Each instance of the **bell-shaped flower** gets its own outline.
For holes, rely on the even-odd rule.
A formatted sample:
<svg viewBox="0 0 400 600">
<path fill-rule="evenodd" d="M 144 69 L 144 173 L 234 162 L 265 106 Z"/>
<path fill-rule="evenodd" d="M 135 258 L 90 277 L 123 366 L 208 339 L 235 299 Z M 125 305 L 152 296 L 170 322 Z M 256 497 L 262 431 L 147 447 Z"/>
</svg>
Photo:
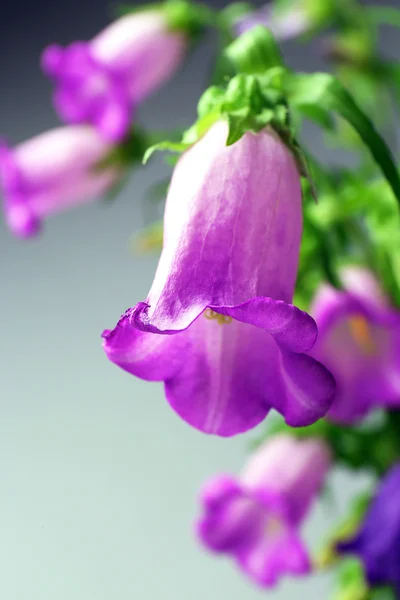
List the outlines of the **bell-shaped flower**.
<svg viewBox="0 0 400 600">
<path fill-rule="evenodd" d="M 311 308 L 311 313 L 318 323 L 319 336 L 311 354 L 325 365 L 332 373 L 336 380 L 337 389 L 334 401 L 328 415 L 331 421 L 349 424 L 360 420 L 372 409 L 380 406 L 395 407 L 400 405 L 400 312 L 391 306 L 371 272 L 358 267 L 349 267 L 342 272 L 343 290 L 338 290 L 324 284 L 317 293 Z"/>
<path fill-rule="evenodd" d="M 306 574 L 311 571 L 310 557 L 301 536 L 301 525 L 322 487 L 331 462 L 330 450 L 322 440 L 314 439 L 297 440 L 289 435 L 279 434 L 264 443 L 251 457 L 239 479 L 224 475 L 216 476 L 204 486 L 200 497 L 203 513 L 196 527 L 199 538 L 206 548 L 212 552 L 232 556 L 238 565 L 253 581 L 264 587 L 273 587 L 285 574 L 296 575 Z"/>
<path fill-rule="evenodd" d="M 290 425 L 301 426 L 312 423 L 324 415 L 330 406 L 334 391 L 334 379 L 324 367 L 305 353 L 313 346 L 317 335 L 316 324 L 310 316 L 290 304 L 295 284 L 302 227 L 302 202 L 300 180 L 296 162 L 291 152 L 272 129 L 263 129 L 259 133 L 247 132 L 234 145 L 226 146 L 228 127 L 226 121 L 219 121 L 180 158 L 172 178 L 165 211 L 164 246 L 154 281 L 147 299 L 125 313 L 114 330 L 104 332 L 104 345 L 108 358 L 127 371 L 148 381 L 164 381 L 167 400 L 176 412 L 191 425 L 205 432 L 227 436 L 248 430 L 263 420 L 271 408 L 278 410 Z"/>
<path fill-rule="evenodd" d="M 5 216 L 8 226 L 15 235 L 22 237 L 34 236 L 40 229 L 42 220 L 49 215 L 96 198 L 107 192 L 118 180 L 121 175 L 121 168 L 101 165 L 113 148 L 101 138 L 94 129 L 88 126 L 64 126 L 43 133 L 11 149 L 4 144 L 0 146 L 0 179 L 4 200 L 3 204 Z"/>
<path fill-rule="evenodd" d="M 61 118 L 68 123 L 89 123 L 96 127 L 103 137 L 112 141 L 120 141 L 128 131 L 135 106 L 169 79 L 183 60 L 187 45 L 186 35 L 182 32 L 170 30 L 163 12 L 158 10 L 148 10 L 126 15 L 117 20 L 88 42 L 76 42 L 65 48 L 55 45 L 49 46 L 42 55 L 42 67 L 45 73 L 53 79 L 56 85 L 54 100 L 56 108 Z"/>
<path fill-rule="evenodd" d="M 388 585 L 393 586 L 396 592 L 396 598 L 400 598 L 400 571 L 399 567 L 400 547 L 400 464 L 397 464 L 385 475 L 367 512 L 360 529 L 352 539 L 337 544 L 337 551 L 342 554 L 351 554 L 357 556 L 363 563 L 366 578 L 370 586 L 378 587 Z"/>
</svg>

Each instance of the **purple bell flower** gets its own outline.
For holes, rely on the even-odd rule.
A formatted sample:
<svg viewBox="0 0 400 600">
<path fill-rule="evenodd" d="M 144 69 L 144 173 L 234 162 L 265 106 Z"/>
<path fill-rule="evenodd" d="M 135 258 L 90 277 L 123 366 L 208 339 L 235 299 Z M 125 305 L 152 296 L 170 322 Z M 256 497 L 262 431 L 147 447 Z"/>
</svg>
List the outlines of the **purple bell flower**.
<svg viewBox="0 0 400 600">
<path fill-rule="evenodd" d="M 96 198 L 109 191 L 112 186 L 116 184 L 122 173 L 120 168 L 98 166 L 113 148 L 101 138 L 94 129 L 87 126 L 64 126 L 43 133 L 11 149 L 4 144 L 0 146 L 0 181 L 4 198 L 4 213 L 9 228 L 17 236 L 26 238 L 37 234 L 40 229 L 42 219 L 49 215 Z"/>
<path fill-rule="evenodd" d="M 55 45 L 49 46 L 42 55 L 42 67 L 44 72 L 53 79 L 56 84 L 54 103 L 61 118 L 68 123 L 91 123 L 105 139 L 115 142 L 121 141 L 128 131 L 132 120 L 133 112 L 137 104 L 158 88 L 171 77 L 183 60 L 187 45 L 186 34 L 169 30 L 165 17 L 160 11 L 150 10 L 124 16 L 113 23 L 89 42 L 76 42 L 65 48 Z"/>
<path fill-rule="evenodd" d="M 400 598 L 400 466 L 398 462 L 384 477 L 369 508 L 359 531 L 352 539 L 339 543 L 337 549 L 339 553 L 357 555 L 363 563 L 367 580 L 371 586 L 382 586 L 389 585 L 394 586 L 396 593 L 396 598 Z"/>
<path fill-rule="evenodd" d="M 240 17 L 234 25 L 234 31 L 238 36 L 261 24 L 269 29 L 278 40 L 287 40 L 298 36 L 306 32 L 310 27 L 310 21 L 304 8 L 300 6 L 294 7 L 282 13 L 277 12 L 275 7 L 271 4 L 267 4 L 259 9 L 246 14 Z"/>
<path fill-rule="evenodd" d="M 299 440 L 288 435 L 281 434 L 273 437 L 261 446 L 251 458 L 238 480 L 226 475 L 217 476 L 206 484 L 201 493 L 200 500 L 204 513 L 197 525 L 197 533 L 204 546 L 212 552 L 232 556 L 241 569 L 256 583 L 263 587 L 273 587 L 284 574 L 299 575 L 309 574 L 311 567 L 309 555 L 301 537 L 300 528 L 314 500 L 320 492 L 331 463 L 330 451 L 323 441 L 317 439 Z"/>
<path fill-rule="evenodd" d="M 302 227 L 302 202 L 300 180 L 295 158 L 273 129 L 266 129 L 256 134 L 249 132 L 233 145 L 226 146 L 228 127 L 226 122 L 220 121 L 212 126 L 205 136 L 181 156 L 172 178 L 165 211 L 164 246 L 154 281 L 146 302 L 142 302 L 124 314 L 113 331 L 104 331 L 104 348 L 109 359 L 132 374 L 150 381 L 164 381 L 167 399 L 174 410 L 191 425 L 207 433 L 229 436 L 248 430 L 263 420 L 271 408 L 278 410 L 290 425 L 301 426 L 313 423 L 328 411 L 334 392 L 334 379 L 323 366 L 305 354 L 314 344 L 317 334 L 316 324 L 310 316 L 290 304 L 295 284 Z"/>
<path fill-rule="evenodd" d="M 325 365 L 332 373 L 336 380 L 337 386 L 336 396 L 328 415 L 329 419 L 335 422 L 349 424 L 359 421 L 372 409 L 380 406 L 395 407 L 400 405 L 400 312 L 391 307 L 372 274 L 366 270 L 356 267 L 348 268 L 342 274 L 344 290 L 337 290 L 327 285 L 323 285 L 316 296 L 310 311 L 318 323 L 319 336 L 311 354 Z"/>
</svg>

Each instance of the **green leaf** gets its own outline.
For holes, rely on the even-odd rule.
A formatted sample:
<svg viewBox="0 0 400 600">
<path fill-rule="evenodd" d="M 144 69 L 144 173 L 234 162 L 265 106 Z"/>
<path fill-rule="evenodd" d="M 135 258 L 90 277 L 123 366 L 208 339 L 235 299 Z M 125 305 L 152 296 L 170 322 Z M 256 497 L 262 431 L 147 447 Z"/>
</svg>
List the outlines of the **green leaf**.
<svg viewBox="0 0 400 600">
<path fill-rule="evenodd" d="M 367 17 L 372 24 L 377 25 L 386 24 L 394 26 L 400 28 L 400 10 L 389 6 L 373 6 L 369 7 L 364 7 Z"/>
<path fill-rule="evenodd" d="M 322 107 L 315 104 L 308 104 L 306 105 L 301 105 L 298 107 L 300 111 L 305 117 L 314 122 L 325 129 L 332 132 L 335 128 L 334 120 L 328 111 Z"/>
<path fill-rule="evenodd" d="M 396 600 L 396 596 L 394 590 L 388 587 L 384 587 L 386 588 L 380 588 L 372 589 L 370 593 L 369 600 Z"/>
<path fill-rule="evenodd" d="M 369 149 L 376 163 L 378 164 L 390 185 L 399 203 L 400 203 L 400 178 L 390 150 L 368 117 L 359 107 L 350 94 L 334 76 L 323 73 L 311 74 L 313 75 L 303 74 L 299 75 L 287 74 L 286 79 L 286 84 L 289 97 L 289 103 L 298 108 L 303 107 L 321 107 L 326 110 L 335 112 L 351 124 Z"/>
<path fill-rule="evenodd" d="M 176 153 L 181 153 L 188 149 L 188 147 L 191 145 L 186 143 L 178 142 L 163 141 L 156 144 L 147 149 L 144 155 L 143 160 L 143 164 L 146 164 L 150 158 L 155 152 L 160 151 L 166 151 Z"/>
<path fill-rule="evenodd" d="M 263 73 L 270 68 L 283 65 L 283 61 L 277 44 L 271 32 L 265 26 L 260 25 L 253 28 L 239 37 L 226 48 L 224 54 L 234 66 L 238 73 L 243 73 L 252 74 Z"/>
</svg>

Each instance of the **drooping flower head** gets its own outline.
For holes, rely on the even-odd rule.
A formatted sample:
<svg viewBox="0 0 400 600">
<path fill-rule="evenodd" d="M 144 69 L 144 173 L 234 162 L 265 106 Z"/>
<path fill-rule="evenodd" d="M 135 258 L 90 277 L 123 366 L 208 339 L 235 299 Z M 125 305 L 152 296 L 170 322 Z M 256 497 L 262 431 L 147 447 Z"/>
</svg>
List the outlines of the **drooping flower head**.
<svg viewBox="0 0 400 600">
<path fill-rule="evenodd" d="M 247 132 L 234 144 L 227 146 L 228 124 L 224 121 L 219 121 L 179 159 L 170 185 L 165 214 L 163 250 L 152 287 L 146 300 L 124 314 L 113 331 L 104 332 L 104 347 L 108 358 L 133 375 L 151 381 L 164 381 L 166 396 L 173 409 L 191 425 L 207 433 L 229 436 L 255 427 L 273 407 L 284 415 L 287 423 L 296 426 L 310 424 L 326 413 L 332 401 L 335 382 L 323 366 L 305 354 L 314 344 L 318 331 L 311 317 L 290 304 L 294 291 L 302 226 L 302 203 L 299 172 L 293 154 L 270 127 L 257 133 Z"/>
<path fill-rule="evenodd" d="M 277 435 L 262 445 L 250 459 L 238 480 L 225 475 L 219 475 L 207 483 L 203 489 L 200 498 L 203 514 L 197 524 L 197 533 L 204 546 L 213 552 L 232 556 L 241 569 L 258 584 L 264 587 L 273 587 L 283 575 L 302 575 L 308 573 L 311 568 L 308 552 L 301 538 L 300 527 L 311 506 L 321 489 L 331 461 L 329 449 L 322 440 L 315 439 L 298 440 L 288 435 Z"/>
<path fill-rule="evenodd" d="M 353 538 L 337 545 L 337 550 L 343 554 L 352 554 L 358 556 L 363 563 L 366 577 L 371 586 L 378 586 L 391 585 L 395 587 L 396 597 L 400 597 L 400 571 L 399 567 L 400 553 L 400 464 L 397 464 L 388 472 L 381 483 L 367 512 L 361 528 Z"/>
<path fill-rule="evenodd" d="M 12 149 L 3 144 L 0 148 L 0 181 L 4 198 L 4 212 L 7 223 L 12 232 L 19 237 L 29 237 L 35 235 L 40 230 L 42 219 L 53 213 L 59 212 L 79 203 L 83 203 L 96 198 L 107 192 L 117 181 L 121 175 L 121 169 L 116 167 L 101 167 L 101 163 L 113 148 L 99 136 L 94 129 L 88 126 L 65 126 L 48 131 L 19 145 Z"/>
<path fill-rule="evenodd" d="M 60 116 L 66 123 L 91 123 L 106 140 L 120 141 L 127 132 L 132 120 L 132 114 L 135 106 L 167 80 L 182 62 L 186 50 L 187 42 L 185 34 L 178 31 L 170 31 L 164 13 L 155 9 L 126 15 L 113 23 L 89 42 L 76 42 L 65 48 L 55 45 L 49 46 L 44 52 L 42 58 L 42 68 L 55 82 L 54 102 Z"/>
<path fill-rule="evenodd" d="M 327 285 L 323 285 L 317 294 L 310 311 L 317 321 L 319 332 L 318 340 L 312 351 L 312 355 L 323 363 L 332 373 L 336 379 L 337 389 L 334 401 L 328 415 L 331 420 L 341 423 L 351 423 L 362 419 L 371 409 L 381 406 L 400 406 L 400 312 L 391 307 L 371 272 L 358 267 L 348 267 L 342 274 L 344 290 L 337 290 Z"/>
</svg>

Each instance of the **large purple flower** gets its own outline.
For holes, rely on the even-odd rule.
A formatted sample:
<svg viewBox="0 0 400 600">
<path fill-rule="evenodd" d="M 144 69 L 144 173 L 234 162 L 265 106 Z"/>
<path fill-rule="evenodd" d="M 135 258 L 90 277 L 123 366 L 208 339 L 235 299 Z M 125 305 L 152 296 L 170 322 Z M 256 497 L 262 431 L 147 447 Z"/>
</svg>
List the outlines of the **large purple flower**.
<svg viewBox="0 0 400 600">
<path fill-rule="evenodd" d="M 225 475 L 219 475 L 205 485 L 200 498 L 204 513 L 197 525 L 197 532 L 202 543 L 211 551 L 232 556 L 243 571 L 258 584 L 264 587 L 273 587 L 284 574 L 303 575 L 311 570 L 309 555 L 300 535 L 300 526 L 313 502 L 321 489 L 331 461 L 329 449 L 322 441 L 316 439 L 298 440 L 288 435 L 278 435 L 267 441 L 252 457 L 238 480 Z"/>
<path fill-rule="evenodd" d="M 273 407 L 283 414 L 289 424 L 297 426 L 310 424 L 325 414 L 330 406 L 335 382 L 323 366 L 305 354 L 315 342 L 318 329 L 311 317 L 290 304 L 295 283 L 302 226 L 301 189 L 296 163 L 290 151 L 270 128 L 256 134 L 248 132 L 232 146 L 226 147 L 227 124 L 221 121 L 214 125 L 203 138 L 180 158 L 172 179 L 165 212 L 164 247 L 153 285 L 147 299 L 125 313 L 113 331 L 106 331 L 104 345 L 108 358 L 130 373 L 149 381 L 164 381 L 167 399 L 176 412 L 191 425 L 205 432 L 226 436 L 245 431 L 259 423 Z"/>
<path fill-rule="evenodd" d="M 400 598 L 400 464 L 396 464 L 386 475 L 381 483 L 373 500 L 367 512 L 360 530 L 351 540 L 339 543 L 336 548 L 341 554 L 355 554 L 361 559 L 364 566 L 366 578 L 371 586 L 393 585 L 397 593 L 396 597 Z"/>
<path fill-rule="evenodd" d="M 109 26 L 89 42 L 76 42 L 65 48 L 55 45 L 48 47 L 44 52 L 42 58 L 43 71 L 54 80 L 57 85 L 54 96 L 55 106 L 62 119 L 69 123 L 92 123 L 107 140 L 120 141 L 128 131 L 132 118 L 132 113 L 136 105 L 165 82 L 177 68 L 183 59 L 187 44 L 186 36 L 182 33 L 169 30 L 163 12 L 155 10 L 150 10 L 124 16 Z"/>
<path fill-rule="evenodd" d="M 329 369 L 336 379 L 337 389 L 334 401 L 328 415 L 331 420 L 341 423 L 351 423 L 360 420 L 372 409 L 379 406 L 400 406 L 400 313 L 391 307 L 372 274 L 364 269 L 354 267 L 345 269 L 342 275 L 344 290 L 336 290 L 327 285 L 323 285 L 315 298 L 311 311 L 318 324 L 319 334 L 318 340 L 311 353 Z"/>
<path fill-rule="evenodd" d="M 59 212 L 74 205 L 86 202 L 104 194 L 116 183 L 121 175 L 121 169 L 114 166 L 100 167 L 100 163 L 105 159 L 112 149 L 110 145 L 100 138 L 94 129 L 87 126 L 65 126 L 48 131 L 11 149 L 4 145 L 0 145 L 0 181 L 4 197 L 4 212 L 9 227 L 14 234 L 21 237 L 30 237 L 39 231 L 42 219 L 53 213 Z"/>
</svg>

